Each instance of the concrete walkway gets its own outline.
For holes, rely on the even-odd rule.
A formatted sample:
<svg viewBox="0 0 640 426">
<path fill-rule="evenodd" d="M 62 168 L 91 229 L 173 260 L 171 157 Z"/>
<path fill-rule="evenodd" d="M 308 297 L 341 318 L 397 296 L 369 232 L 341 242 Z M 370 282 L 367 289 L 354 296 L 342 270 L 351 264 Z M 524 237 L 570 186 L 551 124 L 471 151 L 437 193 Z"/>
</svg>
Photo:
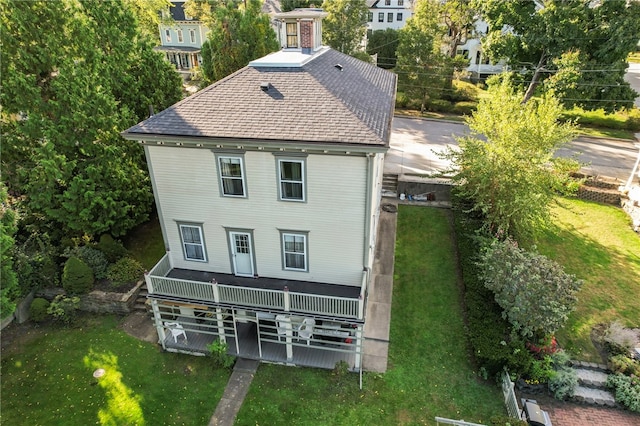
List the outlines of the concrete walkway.
<svg viewBox="0 0 640 426">
<path fill-rule="evenodd" d="M 366 321 L 364 331 L 363 356 L 363 369 L 372 372 L 386 372 L 388 355 L 394 266 L 394 256 L 397 220 L 397 202 L 395 198 L 383 198 L 381 204 L 387 208 L 381 209 L 377 233 L 375 257 L 365 313 Z"/>
<path fill-rule="evenodd" d="M 233 372 L 228 382 L 224 392 L 210 421 L 208 426 L 233 426 L 236 416 L 240 409 L 257 370 L 260 361 L 238 358 L 235 364 Z"/>
</svg>

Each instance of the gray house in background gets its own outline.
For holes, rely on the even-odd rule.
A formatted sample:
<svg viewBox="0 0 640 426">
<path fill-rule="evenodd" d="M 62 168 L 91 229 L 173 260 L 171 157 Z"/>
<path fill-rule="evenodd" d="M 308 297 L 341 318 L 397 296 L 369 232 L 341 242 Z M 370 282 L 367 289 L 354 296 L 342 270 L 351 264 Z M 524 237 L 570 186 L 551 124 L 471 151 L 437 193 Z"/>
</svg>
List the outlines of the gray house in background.
<svg viewBox="0 0 640 426">
<path fill-rule="evenodd" d="M 380 209 L 383 160 L 389 145 L 396 90 L 396 75 L 321 45 L 321 23 L 325 13 L 314 8 L 278 14 L 287 47 L 252 62 L 246 67 L 123 132 L 125 139 L 138 141 L 144 146 L 167 253 L 146 276 L 149 297 L 161 345 L 167 350 L 200 354 L 207 353 L 206 345 L 219 339 L 227 343 L 230 354 L 271 362 L 331 368 L 342 359 L 354 370 L 362 370 L 363 325 L 370 320 L 365 309 L 376 244 L 375 238 Z"/>
</svg>

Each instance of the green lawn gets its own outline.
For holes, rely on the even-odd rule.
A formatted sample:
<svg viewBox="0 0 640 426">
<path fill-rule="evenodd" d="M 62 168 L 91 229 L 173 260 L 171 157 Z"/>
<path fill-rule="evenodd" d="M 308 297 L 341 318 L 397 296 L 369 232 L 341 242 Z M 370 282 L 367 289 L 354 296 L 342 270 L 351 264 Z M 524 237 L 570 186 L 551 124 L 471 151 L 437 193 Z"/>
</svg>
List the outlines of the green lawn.
<svg viewBox="0 0 640 426">
<path fill-rule="evenodd" d="M 229 372 L 213 369 L 210 359 L 161 352 L 156 345 L 139 341 L 120 330 L 117 316 L 82 317 L 82 327 L 66 329 L 47 325 L 35 331 L 36 337 L 27 343 L 2 354 L 1 369 L 2 378 L 1 389 L 2 398 L 1 423 L 5 425 L 87 425 L 92 424 L 115 425 L 207 425 L 229 378 Z M 94 379 L 92 373 L 99 368 L 106 369 L 106 374 L 98 380 Z"/>
<path fill-rule="evenodd" d="M 576 358 L 584 360 L 602 362 L 590 339 L 590 331 L 594 325 L 619 319 L 629 327 L 640 327 L 640 237 L 630 229 L 630 219 L 620 208 L 578 200 L 563 200 L 564 207 L 557 207 L 553 209 L 555 227 L 544 234 L 538 241 L 538 250 L 563 265 L 566 271 L 575 275 L 584 280 L 584 284 L 578 295 L 578 304 L 575 312 L 570 315 L 567 325 L 558 334 L 559 342 Z"/>
<path fill-rule="evenodd" d="M 451 231 L 446 210 L 401 205 L 399 209 L 389 361 L 389 371 L 384 374 L 364 373 L 362 392 L 358 386 L 358 375 L 336 376 L 327 371 L 269 365 L 261 365 L 237 419 L 237 425 L 274 424 L 313 425 L 378 425 L 433 424 L 435 415 L 487 424 L 493 414 L 505 414 L 501 393 L 495 384 L 480 381 L 469 358 L 461 310 L 460 292 L 456 278 L 456 263 L 450 235 Z"/>
</svg>

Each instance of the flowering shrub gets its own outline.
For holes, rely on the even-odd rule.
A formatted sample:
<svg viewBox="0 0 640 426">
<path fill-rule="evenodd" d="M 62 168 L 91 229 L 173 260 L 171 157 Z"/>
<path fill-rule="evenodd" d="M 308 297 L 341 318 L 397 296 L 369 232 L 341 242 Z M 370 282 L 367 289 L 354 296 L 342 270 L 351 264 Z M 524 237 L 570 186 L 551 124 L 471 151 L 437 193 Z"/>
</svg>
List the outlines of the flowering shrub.
<svg viewBox="0 0 640 426">
<path fill-rule="evenodd" d="M 529 342 L 526 343 L 526 347 L 538 358 L 542 358 L 546 355 L 551 355 L 557 352 L 559 349 L 555 336 L 552 336 L 551 338 L 541 342 L 539 345 Z"/>
</svg>

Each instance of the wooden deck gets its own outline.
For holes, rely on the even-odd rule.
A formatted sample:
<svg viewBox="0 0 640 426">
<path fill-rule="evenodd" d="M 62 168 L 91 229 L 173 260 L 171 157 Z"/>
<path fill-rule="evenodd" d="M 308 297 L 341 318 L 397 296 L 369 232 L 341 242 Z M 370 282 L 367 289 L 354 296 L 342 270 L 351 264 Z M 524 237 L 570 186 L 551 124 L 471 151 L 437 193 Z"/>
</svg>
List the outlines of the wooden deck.
<svg viewBox="0 0 640 426">
<path fill-rule="evenodd" d="M 227 337 L 228 353 L 234 356 L 274 363 L 329 369 L 333 369 L 338 361 L 346 361 L 350 368 L 354 370 L 355 360 L 355 352 L 342 352 L 341 346 L 320 340 L 312 341 L 308 347 L 305 342 L 294 339 L 292 343 L 293 358 L 287 361 L 286 344 L 277 340 L 271 333 L 260 334 L 260 347 L 258 342 L 257 323 L 237 323 L 238 346 L 234 337 Z M 170 351 L 204 355 L 208 354 L 207 346 L 217 339 L 216 335 L 207 333 L 203 330 L 197 331 L 186 327 L 187 340 L 179 336 L 176 343 L 169 333 L 164 342 L 165 348 Z M 260 354 L 261 347 L 262 357 Z"/>
</svg>

